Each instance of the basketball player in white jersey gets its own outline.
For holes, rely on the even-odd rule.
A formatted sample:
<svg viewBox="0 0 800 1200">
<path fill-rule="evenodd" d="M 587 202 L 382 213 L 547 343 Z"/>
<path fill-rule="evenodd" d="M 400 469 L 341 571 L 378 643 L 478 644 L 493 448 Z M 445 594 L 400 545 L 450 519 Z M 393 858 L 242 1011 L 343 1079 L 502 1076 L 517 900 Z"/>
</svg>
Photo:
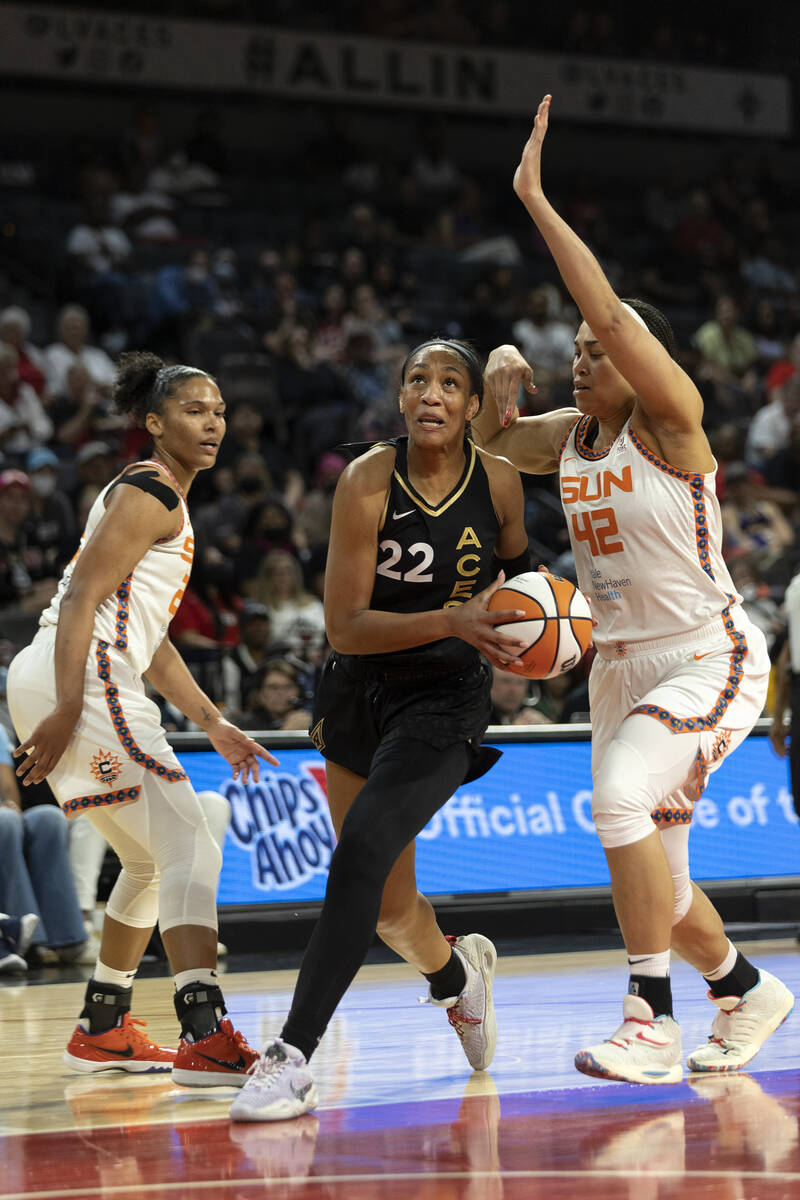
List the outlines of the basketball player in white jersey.
<svg viewBox="0 0 800 1200">
<path fill-rule="evenodd" d="M 143 675 L 168 700 L 208 733 L 211 744 L 230 763 L 234 777 L 259 779 L 258 759 L 277 760 L 225 719 L 195 682 L 166 632 L 189 580 L 194 544 L 185 496 L 198 471 L 213 466 L 225 429 L 224 405 L 216 384 L 205 372 L 186 366 L 168 366 L 152 354 L 132 353 L 121 357 L 115 392 L 116 407 L 131 414 L 154 438 L 154 458 L 129 466 L 101 492 L 90 511 L 78 552 L 66 569 L 33 643 L 14 658 L 8 673 L 8 704 L 20 740 L 18 773 L 25 785 L 46 779 L 68 818 L 84 813 L 117 852 L 123 867 L 107 905 L 99 958 L 87 988 L 84 1007 L 65 1053 L 66 1064 L 79 1071 L 172 1071 L 174 1081 L 192 1086 L 242 1085 L 256 1055 L 227 1019 L 216 975 L 217 929 L 216 892 L 221 856 L 195 794 L 161 727 L 158 709 L 144 694 Z M 130 1013 L 132 981 L 157 918 L 176 983 L 175 1005 L 183 1036 L 177 1053 L 151 1043 Z"/>
<path fill-rule="evenodd" d="M 673 1017 L 669 973 L 670 946 L 704 974 L 717 1011 L 709 1041 L 687 1057 L 694 1071 L 731 1071 L 743 1067 L 790 1013 L 794 998 L 782 982 L 749 963 L 728 940 L 717 912 L 689 877 L 688 839 L 692 810 L 709 774 L 745 738 L 765 703 L 769 663 L 764 637 L 745 617 L 721 554 L 721 521 L 714 489 L 715 462 L 702 427 L 702 402 L 696 388 L 672 356 L 673 336 L 667 320 L 648 303 L 619 300 L 590 251 L 553 209 L 541 190 L 540 161 L 551 97 L 543 99 L 513 185 L 549 247 L 563 279 L 583 318 L 575 339 L 574 382 L 575 407 L 519 420 L 515 402 L 520 381 L 533 390 L 532 371 L 512 346 L 492 354 L 486 376 L 497 403 L 486 405 L 474 424 L 486 447 L 531 473 L 558 472 L 580 588 L 592 602 L 597 653 L 590 679 L 594 823 L 608 859 L 616 912 L 629 956 L 630 979 L 621 1026 L 610 1039 L 577 1053 L 576 1067 L 589 1075 L 634 1082 L 669 1083 L 682 1078 L 680 1029 Z"/>
</svg>

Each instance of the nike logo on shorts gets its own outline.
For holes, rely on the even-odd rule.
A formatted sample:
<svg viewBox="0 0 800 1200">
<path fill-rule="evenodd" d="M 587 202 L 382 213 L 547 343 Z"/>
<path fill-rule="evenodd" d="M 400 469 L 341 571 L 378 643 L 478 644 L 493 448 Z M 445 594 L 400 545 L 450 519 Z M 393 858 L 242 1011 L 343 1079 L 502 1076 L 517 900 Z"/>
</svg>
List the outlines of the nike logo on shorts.
<svg viewBox="0 0 800 1200">
<path fill-rule="evenodd" d="M 416 510 L 412 509 L 402 513 L 397 513 L 396 510 L 392 513 L 392 520 L 399 520 L 411 514 Z"/>
<path fill-rule="evenodd" d="M 693 656 L 694 660 L 698 661 L 708 656 L 714 652 L 710 651 L 702 654 L 694 654 Z"/>
<path fill-rule="evenodd" d="M 237 1061 L 221 1060 L 207 1055 L 195 1050 L 197 1056 L 213 1064 L 232 1071 L 241 1071 L 245 1069 L 246 1065 L 246 1061 L 241 1053 Z"/>
</svg>

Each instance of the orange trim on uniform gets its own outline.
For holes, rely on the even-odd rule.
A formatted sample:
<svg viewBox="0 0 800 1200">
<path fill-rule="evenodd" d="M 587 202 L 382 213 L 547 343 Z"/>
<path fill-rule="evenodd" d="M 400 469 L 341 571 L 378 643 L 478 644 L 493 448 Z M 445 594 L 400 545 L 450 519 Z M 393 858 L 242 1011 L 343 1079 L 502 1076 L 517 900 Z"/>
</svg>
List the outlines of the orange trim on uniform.
<svg viewBox="0 0 800 1200">
<path fill-rule="evenodd" d="M 119 741 L 130 759 L 168 782 L 186 781 L 188 777 L 182 769 L 169 768 L 144 752 L 136 743 L 125 719 L 119 699 L 119 690 L 110 678 L 110 660 L 108 654 L 109 644 L 102 640 L 98 640 L 96 652 L 97 672 L 104 686 L 106 701 L 113 726 Z"/>
<path fill-rule="evenodd" d="M 575 445 L 577 453 L 584 459 L 590 461 L 598 461 L 608 455 L 616 439 L 603 449 L 597 451 L 585 444 L 585 439 L 594 418 L 588 414 L 579 419 L 579 425 L 575 437 Z"/>
<path fill-rule="evenodd" d="M 566 445 L 571 433 L 576 427 L 581 419 L 580 417 L 574 419 L 567 429 L 564 435 L 558 451 L 558 456 L 559 464 L 563 455 Z"/>
<path fill-rule="evenodd" d="M 87 795 L 74 798 L 63 805 L 62 809 L 68 819 L 74 819 L 87 811 L 100 807 L 130 803 L 138 799 L 141 791 L 140 785 L 102 794 Z"/>
<path fill-rule="evenodd" d="M 683 824 L 687 824 L 691 822 L 692 816 L 692 809 L 656 809 L 651 814 L 651 818 L 656 826 L 660 830 L 668 829 Z"/>
<path fill-rule="evenodd" d="M 723 717 L 727 709 L 738 693 L 744 671 L 743 663 L 748 650 L 745 634 L 735 628 L 730 612 L 731 605 L 735 603 L 734 597 L 728 596 L 729 603 L 721 615 L 726 633 L 732 644 L 730 656 L 729 676 L 712 709 L 703 716 L 679 718 L 660 706 L 649 704 L 642 704 L 633 708 L 630 715 L 637 714 L 650 715 L 660 721 L 672 732 L 701 732 L 715 728 Z"/>
<path fill-rule="evenodd" d="M 667 474 L 678 480 L 689 484 L 694 518 L 696 543 L 699 563 L 704 572 L 714 581 L 715 578 L 709 552 L 709 538 L 706 501 L 705 500 L 705 477 L 702 473 L 681 471 L 662 460 L 640 441 L 633 428 L 629 427 L 631 443 L 643 458 L 663 473 Z"/>
<path fill-rule="evenodd" d="M 131 571 L 115 593 L 117 600 L 117 611 L 115 625 L 117 636 L 114 643 L 116 650 L 127 650 L 128 640 L 127 628 L 129 616 L 129 598 L 133 575 Z"/>
</svg>

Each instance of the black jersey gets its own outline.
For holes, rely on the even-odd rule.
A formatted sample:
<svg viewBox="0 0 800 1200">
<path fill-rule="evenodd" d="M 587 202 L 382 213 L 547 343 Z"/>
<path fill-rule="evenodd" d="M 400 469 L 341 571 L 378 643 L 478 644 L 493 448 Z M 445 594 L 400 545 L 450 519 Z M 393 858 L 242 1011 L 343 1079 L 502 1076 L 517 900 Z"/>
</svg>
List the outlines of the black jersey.
<svg viewBox="0 0 800 1200">
<path fill-rule="evenodd" d="M 494 508 L 487 474 L 473 441 L 464 438 L 465 465 L 463 473 L 452 491 L 434 507 L 418 494 L 408 478 L 408 437 L 399 437 L 386 444 L 395 445 L 396 459 L 379 530 L 375 582 L 370 603 L 370 609 L 406 613 L 421 612 L 462 604 L 487 587 L 492 580 L 492 561 L 500 526 Z M 478 659 L 478 651 L 460 639 L 448 638 L 406 650 L 361 659 L 362 663 L 379 663 L 383 669 L 432 666 L 435 662 L 460 667 Z"/>
</svg>

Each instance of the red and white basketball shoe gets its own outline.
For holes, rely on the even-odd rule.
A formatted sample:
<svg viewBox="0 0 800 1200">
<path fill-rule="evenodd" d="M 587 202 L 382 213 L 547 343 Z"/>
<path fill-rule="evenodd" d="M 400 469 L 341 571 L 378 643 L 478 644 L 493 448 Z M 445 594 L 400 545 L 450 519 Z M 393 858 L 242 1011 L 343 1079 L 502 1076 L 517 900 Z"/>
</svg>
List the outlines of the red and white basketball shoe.
<svg viewBox="0 0 800 1200">
<path fill-rule="evenodd" d="M 159 1046 L 148 1039 L 143 1030 L 146 1026 L 146 1022 L 134 1019 L 126 1011 L 120 1024 L 109 1030 L 98 1034 L 89 1034 L 81 1025 L 77 1025 L 64 1052 L 63 1060 L 71 1069 L 84 1073 L 94 1073 L 115 1069 L 131 1073 L 166 1072 L 171 1071 L 176 1055 L 175 1050 Z"/>
<path fill-rule="evenodd" d="M 258 1053 L 249 1046 L 243 1034 L 235 1029 L 230 1020 L 223 1019 L 216 1032 L 196 1042 L 181 1039 L 172 1071 L 173 1083 L 191 1087 L 232 1086 L 241 1087 L 247 1082 L 249 1069 L 259 1058 Z"/>
</svg>

